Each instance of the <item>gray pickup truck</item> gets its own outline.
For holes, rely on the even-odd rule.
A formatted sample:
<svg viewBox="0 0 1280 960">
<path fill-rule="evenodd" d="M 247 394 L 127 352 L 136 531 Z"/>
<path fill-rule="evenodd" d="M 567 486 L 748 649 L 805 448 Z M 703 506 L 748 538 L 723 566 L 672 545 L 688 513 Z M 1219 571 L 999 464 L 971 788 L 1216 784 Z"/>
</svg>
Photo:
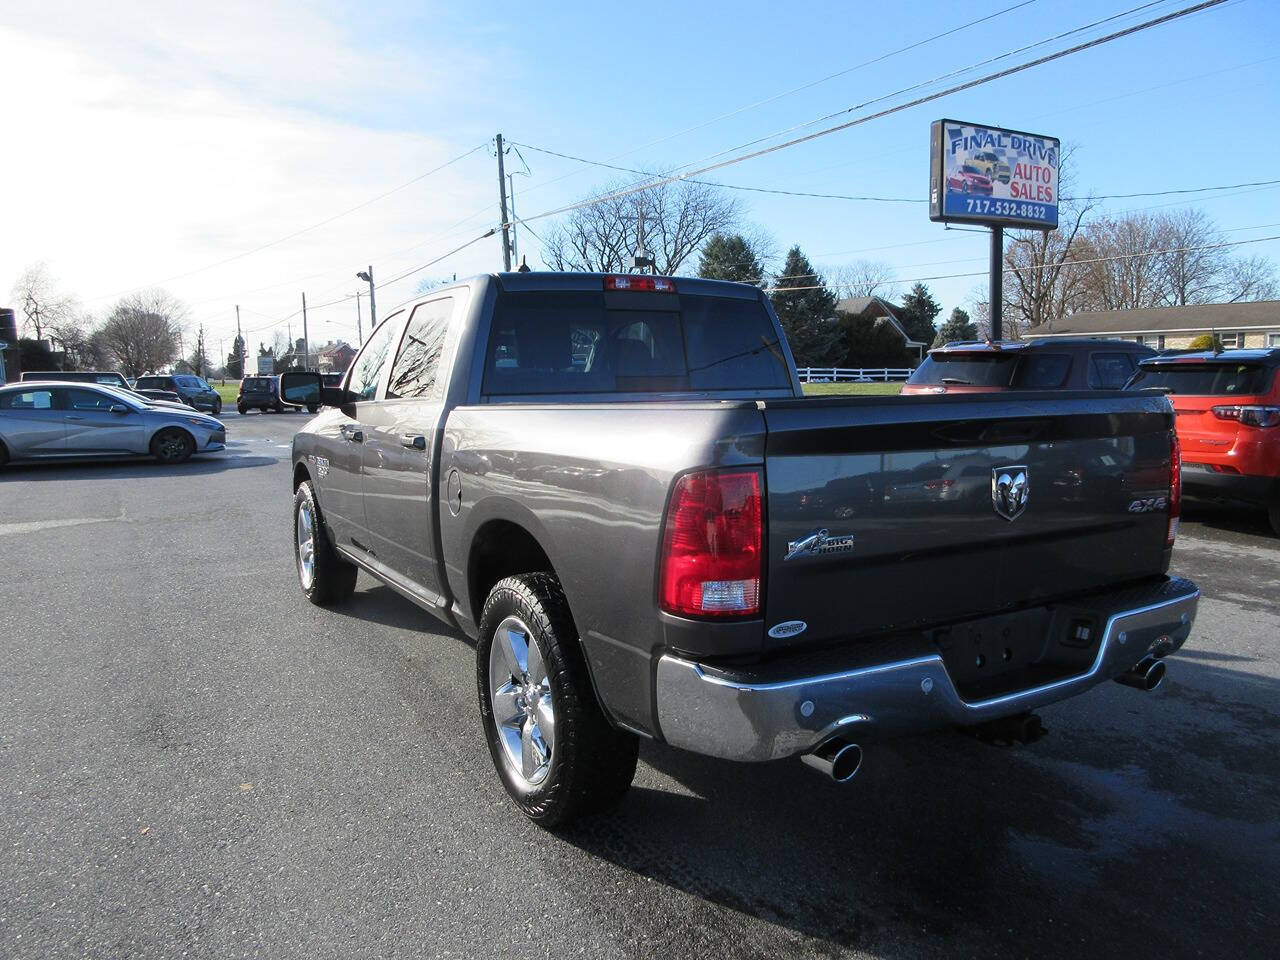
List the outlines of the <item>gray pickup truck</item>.
<svg viewBox="0 0 1280 960">
<path fill-rule="evenodd" d="M 1180 509 L 1179 461 L 1170 402 L 1157 392 L 1083 392 L 805 399 L 770 301 L 755 287 L 698 279 L 567 273 L 511 273 L 476 277 L 429 293 L 385 319 L 367 340 L 340 387 L 324 386 L 316 374 L 285 373 L 280 386 L 284 402 L 325 407 L 293 440 L 294 543 L 302 590 L 316 604 L 342 603 L 364 570 L 477 642 L 478 699 L 485 737 L 506 790 L 529 817 L 549 827 L 617 803 L 632 781 L 641 736 L 723 759 L 762 761 L 797 755 L 839 781 L 853 777 L 868 742 L 954 724 L 1002 741 L 1029 741 L 1043 731 L 1032 711 L 1111 679 L 1150 690 L 1189 634 L 1200 594 L 1193 582 L 1167 575 Z"/>
</svg>

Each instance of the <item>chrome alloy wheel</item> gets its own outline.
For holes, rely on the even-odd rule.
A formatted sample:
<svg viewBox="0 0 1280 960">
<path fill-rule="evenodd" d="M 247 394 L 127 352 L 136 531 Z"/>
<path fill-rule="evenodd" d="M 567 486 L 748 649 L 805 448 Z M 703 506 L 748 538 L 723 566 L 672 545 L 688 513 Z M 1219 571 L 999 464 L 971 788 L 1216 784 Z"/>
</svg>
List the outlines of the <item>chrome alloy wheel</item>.
<svg viewBox="0 0 1280 960">
<path fill-rule="evenodd" d="M 489 666 L 489 690 L 490 704 L 498 736 L 509 768 L 531 787 L 540 783 L 549 773 L 554 748 L 555 720 L 547 672 L 542 655 L 527 626 L 518 617 L 508 616 L 496 629 L 490 649 Z"/>
<path fill-rule="evenodd" d="M 299 505 L 295 522 L 296 540 L 296 552 L 299 576 L 303 590 L 310 590 L 315 580 L 315 546 L 316 526 L 311 502 L 304 502 Z"/>
</svg>

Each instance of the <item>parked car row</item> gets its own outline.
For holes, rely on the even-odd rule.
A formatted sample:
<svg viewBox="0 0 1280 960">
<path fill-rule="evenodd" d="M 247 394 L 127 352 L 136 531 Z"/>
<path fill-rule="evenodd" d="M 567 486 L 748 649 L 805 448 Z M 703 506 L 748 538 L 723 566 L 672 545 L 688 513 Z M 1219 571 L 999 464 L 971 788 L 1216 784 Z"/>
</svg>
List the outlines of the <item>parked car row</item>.
<svg viewBox="0 0 1280 960">
<path fill-rule="evenodd" d="M 15 461 L 75 458 L 107 458 L 149 456 L 164 464 L 182 463 L 196 453 L 224 450 L 227 430 L 218 419 L 179 404 L 150 400 L 131 391 L 96 383 L 24 380 L 0 388 L 0 468 Z"/>
<path fill-rule="evenodd" d="M 131 382 L 117 371 L 29 371 L 22 374 L 20 382 L 67 382 L 95 384 L 112 387 L 139 395 L 151 400 L 161 400 L 180 403 L 195 410 L 206 410 L 216 416 L 222 409 L 222 399 L 213 387 L 201 377 L 181 374 L 165 375 L 144 375 Z"/>
</svg>

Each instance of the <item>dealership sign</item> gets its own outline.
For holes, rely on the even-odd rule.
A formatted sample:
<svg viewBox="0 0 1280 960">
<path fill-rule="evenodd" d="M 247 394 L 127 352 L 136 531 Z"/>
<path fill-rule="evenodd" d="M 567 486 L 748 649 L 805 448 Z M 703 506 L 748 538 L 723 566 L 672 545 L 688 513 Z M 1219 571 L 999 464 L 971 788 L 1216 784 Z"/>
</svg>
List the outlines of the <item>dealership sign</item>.
<svg viewBox="0 0 1280 960">
<path fill-rule="evenodd" d="M 935 221 L 971 223 L 1048 230 L 1058 227 L 1058 182 L 1060 141 L 1056 138 L 944 119 L 931 124 L 930 218 Z"/>
</svg>

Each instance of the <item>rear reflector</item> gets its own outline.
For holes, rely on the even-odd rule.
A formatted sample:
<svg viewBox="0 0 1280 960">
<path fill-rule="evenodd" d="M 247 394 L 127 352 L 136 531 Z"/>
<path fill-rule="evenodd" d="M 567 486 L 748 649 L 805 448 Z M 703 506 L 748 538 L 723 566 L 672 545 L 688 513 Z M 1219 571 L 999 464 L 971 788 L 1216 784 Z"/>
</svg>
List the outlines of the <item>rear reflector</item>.
<svg viewBox="0 0 1280 960">
<path fill-rule="evenodd" d="M 660 564 L 659 596 L 661 609 L 675 615 L 701 617 L 756 616 L 760 611 L 762 518 L 760 473 L 753 471 L 703 471 L 685 475 L 675 483 L 669 503 Z"/>
<path fill-rule="evenodd" d="M 650 275 L 639 275 L 619 274 L 617 275 L 606 275 L 604 279 L 604 289 L 608 291 L 623 291 L 677 293 L 674 281 L 670 278 Z"/>
<path fill-rule="evenodd" d="M 1171 434 L 1171 451 L 1169 509 L 1169 517 L 1166 544 L 1167 549 L 1173 546 L 1179 530 L 1181 498 L 1182 494 L 1180 442 L 1175 430 Z"/>
</svg>

